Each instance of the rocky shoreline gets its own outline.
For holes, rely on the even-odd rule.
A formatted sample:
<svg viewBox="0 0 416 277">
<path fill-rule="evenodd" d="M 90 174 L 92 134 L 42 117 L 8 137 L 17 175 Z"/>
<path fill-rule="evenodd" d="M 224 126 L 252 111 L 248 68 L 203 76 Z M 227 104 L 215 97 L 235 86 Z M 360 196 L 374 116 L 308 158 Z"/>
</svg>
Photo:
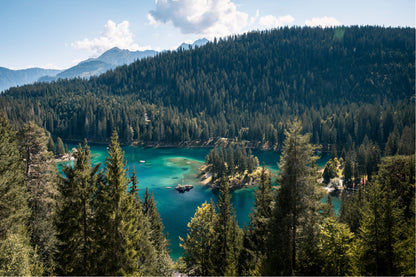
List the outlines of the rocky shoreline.
<svg viewBox="0 0 416 277">
<path fill-rule="evenodd" d="M 260 178 L 262 167 L 256 167 L 258 168 L 251 173 L 244 172 L 246 173 L 241 175 L 240 174 L 236 174 L 232 176 L 227 176 L 229 184 L 229 189 L 236 189 L 245 188 L 256 185 L 260 182 Z M 215 189 L 219 189 L 220 187 L 221 178 L 213 179 L 213 175 L 210 171 L 210 165 L 204 165 L 200 167 L 199 171 L 200 183 L 211 188 Z"/>
</svg>

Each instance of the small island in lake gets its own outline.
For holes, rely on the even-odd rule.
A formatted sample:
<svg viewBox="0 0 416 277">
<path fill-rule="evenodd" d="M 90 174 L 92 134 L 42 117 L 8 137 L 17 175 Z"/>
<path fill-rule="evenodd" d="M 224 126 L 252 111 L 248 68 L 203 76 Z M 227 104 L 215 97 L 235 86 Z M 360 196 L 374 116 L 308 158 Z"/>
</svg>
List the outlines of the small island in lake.
<svg viewBox="0 0 416 277">
<path fill-rule="evenodd" d="M 246 148 L 240 144 L 231 142 L 227 146 L 223 145 L 221 147 L 217 147 L 211 150 L 205 159 L 205 164 L 199 168 L 202 185 L 207 185 L 213 188 L 219 188 L 222 176 L 227 177 L 230 189 L 245 187 L 256 184 L 260 178 L 261 168 L 258 167 L 259 163 L 258 159 L 252 155 L 250 148 L 247 153 Z"/>
<path fill-rule="evenodd" d="M 193 185 L 184 185 L 178 184 L 175 188 L 178 192 L 182 193 L 190 190 L 193 188 Z"/>
</svg>

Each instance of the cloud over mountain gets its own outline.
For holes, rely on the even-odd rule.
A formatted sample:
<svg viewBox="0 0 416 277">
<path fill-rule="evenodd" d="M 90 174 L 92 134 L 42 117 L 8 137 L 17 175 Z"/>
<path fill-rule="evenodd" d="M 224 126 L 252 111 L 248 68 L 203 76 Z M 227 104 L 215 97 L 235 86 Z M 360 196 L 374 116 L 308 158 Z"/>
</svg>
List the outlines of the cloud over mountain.
<svg viewBox="0 0 416 277">
<path fill-rule="evenodd" d="M 319 27 L 317 26 L 324 27 L 329 27 L 333 26 L 342 25 L 342 23 L 335 18 L 333 17 L 324 16 L 324 17 L 317 18 L 319 17 L 315 17 L 310 20 L 306 20 L 305 23 L 306 26 L 315 27 Z"/>
<path fill-rule="evenodd" d="M 271 15 L 267 15 L 259 18 L 259 23 L 264 26 L 268 28 L 279 27 L 290 24 L 291 23 L 295 20 L 291 15 L 280 16 L 276 18 L 276 17 Z"/>
<path fill-rule="evenodd" d="M 240 32 L 248 23 L 248 14 L 238 10 L 236 5 L 231 0 L 157 0 L 155 9 L 150 11 L 148 15 L 149 22 L 152 24 L 163 23 L 170 23 L 179 28 L 182 33 L 187 34 L 191 33 L 198 34 L 203 34 L 207 36 L 221 36 Z"/>
<path fill-rule="evenodd" d="M 71 46 L 77 49 L 87 50 L 96 53 L 101 53 L 105 51 L 114 47 L 118 47 L 122 49 L 128 49 L 132 51 L 143 50 L 149 49 L 151 47 L 140 47 L 133 39 L 133 35 L 129 28 L 129 21 L 122 21 L 121 23 L 117 24 L 111 20 L 108 20 L 104 27 L 104 30 L 100 37 L 91 40 L 87 38 L 81 41 L 78 41 L 71 43 Z"/>
</svg>

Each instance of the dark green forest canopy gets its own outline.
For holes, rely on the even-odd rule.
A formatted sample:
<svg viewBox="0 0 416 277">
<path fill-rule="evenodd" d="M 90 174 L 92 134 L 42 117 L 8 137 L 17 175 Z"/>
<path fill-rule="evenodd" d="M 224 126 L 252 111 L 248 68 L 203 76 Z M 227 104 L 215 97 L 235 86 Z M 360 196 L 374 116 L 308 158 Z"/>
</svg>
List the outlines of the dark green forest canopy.
<svg viewBox="0 0 416 277">
<path fill-rule="evenodd" d="M 343 146 L 348 149 L 354 143 L 361 144 L 365 137 L 383 147 L 394 132 L 397 141 L 414 141 L 414 131 L 415 51 L 415 28 L 353 27 L 330 28 L 288 27 L 267 31 L 255 32 L 219 39 L 190 51 L 170 51 L 121 67 L 89 80 L 80 79 L 62 80 L 48 84 L 40 83 L 10 89 L 0 96 L 0 109 L 5 110 L 9 119 L 18 127 L 30 119 L 49 130 L 55 137 L 80 140 L 86 137 L 91 141 L 107 142 L 114 128 L 119 132 L 121 141 L 125 143 L 139 142 L 148 143 L 157 142 L 174 144 L 189 141 L 205 141 L 218 137 L 238 138 L 269 147 L 279 145 L 283 142 L 286 122 L 296 116 L 301 120 L 304 132 L 312 133 L 311 143 L 327 145 L 336 143 L 340 152 Z"/>
</svg>

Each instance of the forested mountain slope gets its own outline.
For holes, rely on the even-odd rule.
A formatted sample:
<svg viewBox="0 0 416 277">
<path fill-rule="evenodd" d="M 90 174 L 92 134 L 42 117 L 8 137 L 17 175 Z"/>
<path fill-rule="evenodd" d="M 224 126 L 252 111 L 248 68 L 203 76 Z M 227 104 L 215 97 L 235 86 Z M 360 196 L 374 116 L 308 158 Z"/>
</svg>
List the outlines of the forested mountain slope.
<svg viewBox="0 0 416 277">
<path fill-rule="evenodd" d="M 220 39 L 189 51 L 165 52 L 107 72 L 89 80 L 78 79 L 57 81 L 50 84 L 36 84 L 7 90 L 0 98 L 0 109 L 5 110 L 10 120 L 19 126 L 25 121 L 33 119 L 55 135 L 69 139 L 87 139 L 97 141 L 107 141 L 114 127 L 119 131 L 121 141 L 128 143 L 135 141 L 146 142 L 177 143 L 187 141 L 206 141 L 210 138 L 227 137 L 248 140 L 259 146 L 279 146 L 283 140 L 287 120 L 296 116 L 301 120 L 304 131 L 312 133 L 312 143 L 325 145 L 336 144 L 339 151 L 343 148 L 362 143 L 365 137 L 383 147 L 390 140 L 399 144 L 414 139 L 415 48 L 415 28 L 388 28 L 367 26 L 362 27 L 316 28 L 303 27 L 283 28 L 269 31 L 255 32 Z"/>
</svg>

